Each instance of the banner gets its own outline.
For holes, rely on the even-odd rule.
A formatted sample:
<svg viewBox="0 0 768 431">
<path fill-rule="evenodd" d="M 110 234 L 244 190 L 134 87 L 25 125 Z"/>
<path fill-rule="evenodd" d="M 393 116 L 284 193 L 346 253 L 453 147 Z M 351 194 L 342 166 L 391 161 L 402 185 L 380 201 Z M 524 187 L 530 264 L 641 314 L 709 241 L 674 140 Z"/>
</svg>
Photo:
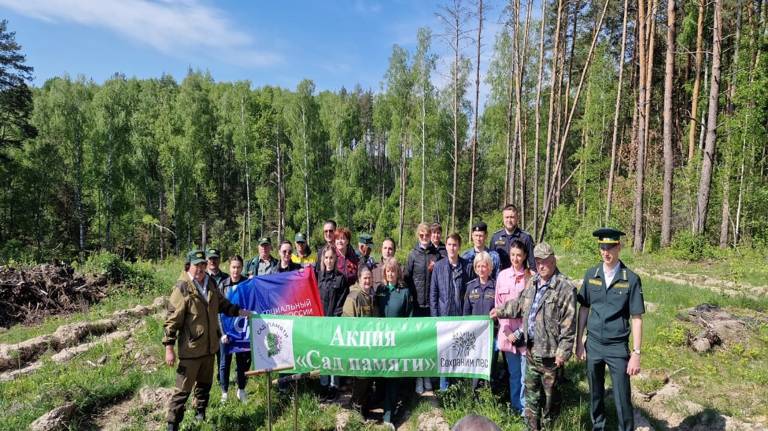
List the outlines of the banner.
<svg viewBox="0 0 768 431">
<path fill-rule="evenodd" d="M 255 313 L 262 314 L 274 314 L 304 316 L 322 316 L 323 312 L 314 271 L 310 269 L 260 276 L 242 282 L 230 289 L 226 296 L 229 301 Z M 225 345 L 227 353 L 250 351 L 251 328 L 246 317 L 231 317 L 220 315 L 222 329 L 229 339 L 229 343 Z"/>
<path fill-rule="evenodd" d="M 252 369 L 264 369 L 294 366 L 294 374 L 318 370 L 325 375 L 378 377 L 465 377 L 489 379 L 493 332 L 490 319 L 480 316 L 425 318 L 378 318 L 261 316 L 251 316 L 252 352 Z"/>
</svg>

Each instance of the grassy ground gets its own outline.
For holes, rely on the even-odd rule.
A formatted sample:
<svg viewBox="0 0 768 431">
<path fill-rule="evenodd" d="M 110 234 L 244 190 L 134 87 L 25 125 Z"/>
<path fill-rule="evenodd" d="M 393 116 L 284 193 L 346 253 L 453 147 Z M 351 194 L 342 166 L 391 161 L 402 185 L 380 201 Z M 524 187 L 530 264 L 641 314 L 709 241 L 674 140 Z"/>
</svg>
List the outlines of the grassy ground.
<svg viewBox="0 0 768 431">
<path fill-rule="evenodd" d="M 739 418 L 747 418 L 768 415 L 768 405 L 754 401 L 768 398 L 768 328 L 757 322 L 741 340 L 704 355 L 696 354 L 685 344 L 688 332 L 697 331 L 692 325 L 675 318 L 679 310 L 706 302 L 719 305 L 737 314 L 764 313 L 768 308 L 768 300 L 752 300 L 722 296 L 707 290 L 658 282 L 647 278 L 643 280 L 645 301 L 655 304 L 657 308 L 645 316 L 642 368 L 660 375 L 676 372 L 673 381 L 685 383 L 679 399 L 693 401 L 717 412 Z M 68 401 L 75 403 L 78 409 L 72 429 L 90 429 L 95 427 L 90 418 L 102 408 L 134 396 L 142 386 L 172 387 L 174 379 L 173 369 L 162 365 L 162 320 L 150 316 L 134 336 L 135 348 L 156 359 L 156 366 L 148 369 L 137 364 L 133 351 L 127 353 L 121 341 L 97 347 L 65 364 L 55 364 L 47 359 L 41 370 L 10 382 L 0 383 L 0 429 L 24 429 L 40 415 Z M 127 308 L 139 303 L 148 304 L 156 296 L 166 294 L 181 269 L 181 261 L 170 261 L 155 266 L 156 285 L 138 293 L 124 287 L 86 313 L 51 318 L 33 327 L 16 326 L 0 334 L 0 343 L 10 343 L 53 331 L 59 324 L 105 317 L 116 309 Z M 235 401 L 221 406 L 219 389 L 214 384 L 207 422 L 201 425 L 195 423 L 189 410 L 184 422 L 186 429 L 203 430 L 266 429 L 265 383 L 263 379 L 251 379 L 248 384 L 249 400 L 246 405 Z M 465 415 L 473 412 L 486 415 L 501 425 L 502 429 L 519 430 L 524 429 L 521 419 L 508 415 L 507 400 L 498 398 L 485 389 L 475 397 L 465 385 L 458 385 L 440 397 L 439 403 L 448 422 L 452 424 Z M 563 407 L 553 429 L 559 430 L 589 429 L 588 396 L 583 364 L 571 360 L 566 367 L 567 382 L 563 387 Z M 301 430 L 333 430 L 339 406 L 320 404 L 310 390 L 303 390 L 300 396 L 298 422 Z M 715 267 L 711 276 L 721 277 L 732 267 L 742 267 L 745 258 L 713 263 L 690 264 L 647 256 L 638 258 L 627 255 L 624 259 L 630 265 L 651 266 L 671 272 L 707 272 L 708 265 Z M 164 421 L 164 408 L 135 407 L 124 421 L 125 429 L 141 430 Z M 293 427 L 292 407 L 288 397 L 280 396 L 275 389 L 274 430 L 287 430 Z M 597 262 L 597 256 L 588 260 L 581 256 L 562 254 L 559 261 L 560 270 L 574 278 L 581 278 L 586 268 Z M 407 404 L 411 413 L 410 424 L 414 426 L 419 413 L 432 409 L 432 404 L 422 401 Z M 381 429 L 352 413 L 348 429 L 365 430 Z M 751 281 L 767 269 L 752 263 L 738 280 Z M 659 380 L 650 379 L 643 381 L 633 380 L 644 392 L 656 389 L 662 384 Z M 612 404 L 608 399 L 609 427 L 615 422 Z M 103 356 L 108 360 L 101 366 L 89 365 Z"/>
</svg>

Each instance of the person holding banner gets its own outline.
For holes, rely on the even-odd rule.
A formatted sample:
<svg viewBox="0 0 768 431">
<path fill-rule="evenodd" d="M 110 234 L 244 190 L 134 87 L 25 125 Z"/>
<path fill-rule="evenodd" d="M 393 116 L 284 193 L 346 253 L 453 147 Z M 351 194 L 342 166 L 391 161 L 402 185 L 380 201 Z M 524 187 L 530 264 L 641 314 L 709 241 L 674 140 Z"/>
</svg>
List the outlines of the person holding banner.
<svg viewBox="0 0 768 431">
<path fill-rule="evenodd" d="M 179 362 L 176 372 L 176 388 L 168 404 L 168 412 L 166 418 L 169 430 L 176 430 L 183 417 L 186 402 L 193 388 L 197 421 L 204 421 L 213 379 L 214 355 L 219 349 L 218 321 L 217 317 L 220 312 L 230 316 L 249 316 L 250 312 L 231 303 L 222 296 L 210 277 L 205 273 L 207 260 L 204 251 L 198 250 L 189 255 L 190 265 L 188 272 L 181 273 L 171 293 L 168 305 L 168 313 L 164 326 L 164 336 L 162 342 L 165 346 L 165 362 L 172 367 L 176 362 L 175 343 L 179 344 Z"/>
<path fill-rule="evenodd" d="M 318 289 L 323 306 L 323 311 L 325 316 L 338 317 L 342 315 L 344 302 L 349 292 L 349 286 L 343 274 L 338 270 L 337 261 L 337 253 L 336 248 L 326 247 L 321 258 L 322 271 L 317 274 Z M 336 398 L 338 390 L 338 376 L 321 376 L 320 382 L 324 389 L 321 397 L 326 400 L 332 400 Z"/>
<path fill-rule="evenodd" d="M 440 260 L 435 264 L 430 284 L 430 311 L 432 317 L 451 316 L 461 316 L 463 312 L 463 301 L 469 276 L 466 266 L 467 262 L 459 255 L 462 239 L 459 234 L 453 233 L 447 237 L 445 247 L 447 257 Z M 449 383 L 449 378 L 440 377 L 440 390 L 447 390 Z"/>
<path fill-rule="evenodd" d="M 490 276 L 493 266 L 493 260 L 488 252 L 483 251 L 476 254 L 472 265 L 477 277 L 469 282 L 467 285 L 463 308 L 463 315 L 466 316 L 474 315 L 479 316 L 487 316 L 495 306 L 495 282 Z M 493 354 L 490 360 L 490 370 L 492 378 L 496 376 L 496 355 L 497 350 L 494 349 Z M 481 379 L 473 379 L 472 384 L 473 388 L 477 388 Z M 494 336 L 497 330 L 497 325 L 494 323 Z"/>
<path fill-rule="evenodd" d="M 370 270 L 367 266 L 361 266 L 359 274 L 359 282 L 357 288 L 352 288 L 344 303 L 342 317 L 378 317 L 378 311 L 374 302 L 374 296 L 372 274 Z M 350 401 L 350 405 L 352 409 L 358 411 L 362 416 L 367 409 L 368 399 L 368 392 L 371 386 L 371 379 L 359 377 L 354 380 L 352 395 Z"/>
<path fill-rule="evenodd" d="M 404 285 L 402 278 L 402 270 L 396 258 L 392 257 L 384 263 L 384 273 L 385 283 L 377 286 L 375 298 L 375 304 L 379 313 L 379 317 L 393 318 L 400 317 L 411 317 L 413 313 L 414 301 L 413 292 Z M 388 424 L 392 424 L 393 413 L 397 403 L 397 391 L 403 380 L 398 378 L 386 378 L 384 384 L 384 407 L 383 421 Z"/>
<path fill-rule="evenodd" d="M 525 402 L 523 387 L 526 365 L 526 351 L 524 338 L 515 335 L 515 331 L 522 327 L 522 318 L 514 319 L 499 319 L 499 329 L 497 341 L 498 348 L 503 352 L 506 362 L 509 375 L 509 386 L 511 406 L 517 414 L 522 415 L 524 410 Z M 507 301 L 518 299 L 531 276 L 531 272 L 528 268 L 527 261 L 527 247 L 521 240 L 512 240 L 509 249 L 508 255 L 512 266 L 499 272 L 496 288 L 495 307 L 502 307 Z"/>
<path fill-rule="evenodd" d="M 285 240 L 280 243 L 278 251 L 280 259 L 277 268 L 276 272 L 279 273 L 293 271 L 297 270 L 302 269 L 301 265 L 292 261 L 292 245 L 290 241 Z"/>
<path fill-rule="evenodd" d="M 574 347 L 576 328 L 576 289 L 574 283 L 558 270 L 554 250 L 549 244 L 543 242 L 534 247 L 534 255 L 537 266 L 537 274 L 530 279 L 520 297 L 506 302 L 503 306 L 494 308 L 488 315 L 492 318 L 523 318 L 523 327 L 514 332 L 509 341 L 515 342 L 521 336 L 526 342 L 527 366 L 525 380 L 525 418 L 529 430 L 548 429 L 559 409 L 560 395 L 558 385 L 565 362 L 570 358 Z"/>
<path fill-rule="evenodd" d="M 221 317 L 225 314 L 219 313 L 219 323 L 222 334 L 219 356 L 219 381 L 222 395 L 220 400 L 227 401 L 228 397 L 229 379 L 231 362 L 233 354 L 228 351 L 227 346 L 229 343 L 229 339 L 222 327 Z M 229 258 L 229 269 L 232 275 L 224 279 L 219 288 L 221 293 L 227 300 L 231 300 L 231 294 L 237 287 L 240 282 L 247 280 L 240 275 L 243 267 L 243 258 L 238 255 Z M 247 395 L 245 389 L 247 381 L 244 373 L 250 369 L 251 359 L 250 350 L 234 352 L 236 365 L 237 398 L 244 403 L 247 399 Z"/>
</svg>

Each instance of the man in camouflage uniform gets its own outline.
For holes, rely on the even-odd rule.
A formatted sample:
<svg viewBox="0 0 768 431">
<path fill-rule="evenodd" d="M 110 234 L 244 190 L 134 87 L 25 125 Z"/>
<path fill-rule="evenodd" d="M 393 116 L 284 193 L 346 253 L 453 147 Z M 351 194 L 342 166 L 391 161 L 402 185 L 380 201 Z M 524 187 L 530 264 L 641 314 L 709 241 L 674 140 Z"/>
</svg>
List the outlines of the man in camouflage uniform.
<svg viewBox="0 0 768 431">
<path fill-rule="evenodd" d="M 537 268 L 537 275 L 532 277 L 518 299 L 508 301 L 502 307 L 491 310 L 490 318 L 523 318 L 523 327 L 514 332 L 512 337 L 525 339 L 528 351 L 525 381 L 526 390 L 524 414 L 529 431 L 548 428 L 559 409 L 559 400 L 558 375 L 571 355 L 574 346 L 576 327 L 576 288 L 572 281 L 557 270 L 556 259 L 552 247 L 546 243 L 540 243 L 533 249 Z"/>
<path fill-rule="evenodd" d="M 164 335 L 162 343 L 166 346 L 165 361 L 170 367 L 176 364 L 176 355 L 174 347 L 178 340 L 179 349 L 178 354 L 179 362 L 176 371 L 176 388 L 169 402 L 167 416 L 168 430 L 178 430 L 179 424 L 183 418 L 186 402 L 193 388 L 197 420 L 204 421 L 213 375 L 214 354 L 219 351 L 220 333 L 218 323 L 218 313 L 224 313 L 230 316 L 249 316 L 250 312 L 242 309 L 226 300 L 218 290 L 213 280 L 206 272 L 206 254 L 202 251 L 192 251 L 189 256 L 190 266 L 187 272 L 182 272 L 175 284 L 169 300 L 167 317 L 164 326 Z"/>
</svg>

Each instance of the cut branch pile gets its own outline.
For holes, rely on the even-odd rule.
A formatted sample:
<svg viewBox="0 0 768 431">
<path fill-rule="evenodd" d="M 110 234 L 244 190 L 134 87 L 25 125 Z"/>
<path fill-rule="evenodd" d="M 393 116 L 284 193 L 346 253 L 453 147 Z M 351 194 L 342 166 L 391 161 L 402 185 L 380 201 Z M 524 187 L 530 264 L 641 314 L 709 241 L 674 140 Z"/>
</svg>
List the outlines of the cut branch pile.
<svg viewBox="0 0 768 431">
<path fill-rule="evenodd" d="M 70 266 L 59 264 L 45 264 L 23 269 L 17 269 L 10 267 L 0 267 L 0 326 L 7 327 L 19 323 L 30 323 L 39 320 L 46 315 L 82 311 L 92 304 L 104 298 L 106 294 L 106 281 L 103 277 L 93 278 L 76 274 Z"/>
</svg>

